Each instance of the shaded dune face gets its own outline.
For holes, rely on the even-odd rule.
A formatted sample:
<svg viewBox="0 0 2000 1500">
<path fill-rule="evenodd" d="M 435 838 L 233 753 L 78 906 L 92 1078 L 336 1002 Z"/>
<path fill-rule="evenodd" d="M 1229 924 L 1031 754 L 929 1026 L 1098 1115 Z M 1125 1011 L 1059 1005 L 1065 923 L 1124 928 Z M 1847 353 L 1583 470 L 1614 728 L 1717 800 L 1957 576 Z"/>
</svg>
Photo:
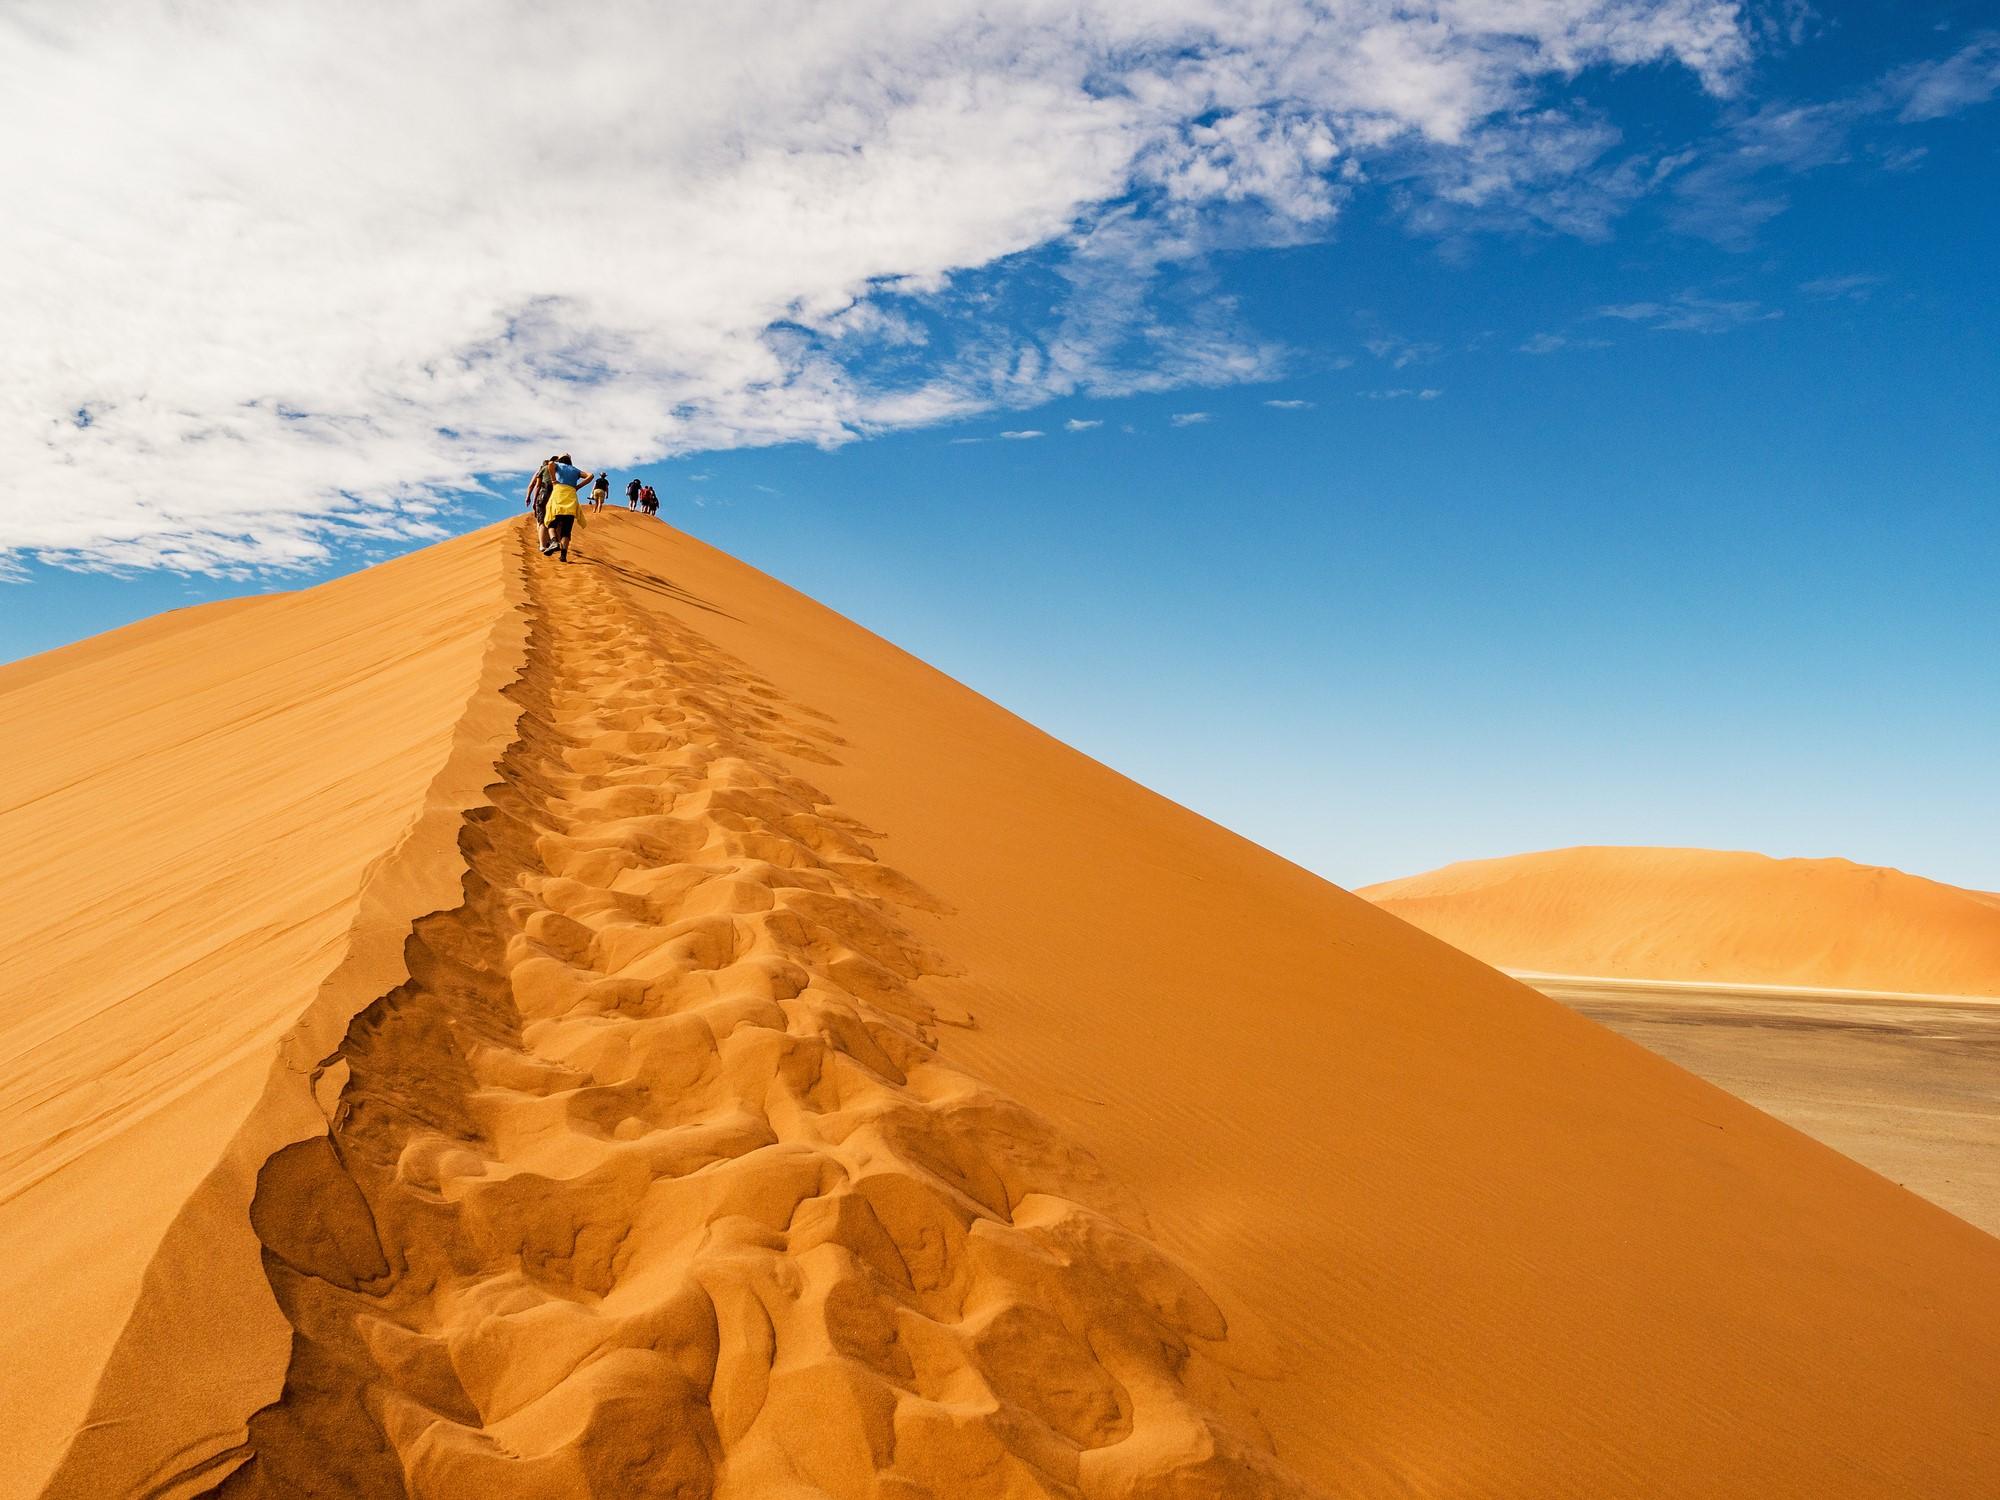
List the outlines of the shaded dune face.
<svg viewBox="0 0 2000 1500">
<path fill-rule="evenodd" d="M 488 806 L 466 817 L 463 904 L 417 922 L 406 949 L 410 980 L 363 1011 L 313 1081 L 332 1118 L 329 1134 L 280 1150 L 262 1168 L 251 1213 L 272 1290 L 295 1334 L 282 1397 L 250 1420 L 248 1449 L 216 1497 L 612 1497 L 1305 1496 L 1229 1376 L 1223 1315 L 1087 1155 L 1026 1109 L 941 1062 L 923 980 L 951 969 L 901 919 L 933 900 L 875 857 L 865 829 L 791 767 L 834 763 L 842 748 L 827 721 L 674 620 L 639 610 L 591 570 L 529 569 L 533 618 L 519 729 Z"/>
</svg>

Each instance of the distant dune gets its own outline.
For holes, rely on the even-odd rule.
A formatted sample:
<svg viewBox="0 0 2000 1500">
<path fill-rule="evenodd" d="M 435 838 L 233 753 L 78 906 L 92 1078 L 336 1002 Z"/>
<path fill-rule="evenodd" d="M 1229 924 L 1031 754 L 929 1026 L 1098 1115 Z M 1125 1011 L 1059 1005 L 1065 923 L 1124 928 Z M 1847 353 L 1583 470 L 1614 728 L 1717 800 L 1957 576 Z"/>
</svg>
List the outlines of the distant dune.
<svg viewBox="0 0 2000 1500">
<path fill-rule="evenodd" d="M 2000 1242 L 1374 907 L 1110 772 L 807 598 L 667 527 L 615 511 L 587 519 L 569 568 L 531 555 L 513 521 L 314 590 L 156 621 L 0 675 L 0 879 L 0 1362 L 0 1496 L 692 1500 L 1349 1497 L 1991 1497 L 2000 1474 Z"/>
<path fill-rule="evenodd" d="M 1452 864 L 1431 872 L 1364 888 L 1356 894 L 1497 967 L 1541 973 L 2000 997 L 2000 897 L 1841 859 L 1776 859 L 1753 853 L 1664 848 L 1584 847 Z"/>
</svg>

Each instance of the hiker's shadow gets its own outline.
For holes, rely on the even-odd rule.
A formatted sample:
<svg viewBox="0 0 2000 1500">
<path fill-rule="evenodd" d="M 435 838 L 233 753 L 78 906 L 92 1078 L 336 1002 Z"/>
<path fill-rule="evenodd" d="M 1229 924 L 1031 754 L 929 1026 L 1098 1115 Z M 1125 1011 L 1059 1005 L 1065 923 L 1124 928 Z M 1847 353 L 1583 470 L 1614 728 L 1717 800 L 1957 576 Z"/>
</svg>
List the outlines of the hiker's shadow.
<svg viewBox="0 0 2000 1500">
<path fill-rule="evenodd" d="M 579 556 L 578 562 L 606 571 L 628 587 L 661 596 L 675 603 L 687 605 L 732 620 L 741 618 L 664 577 L 648 570 L 598 557 Z"/>
</svg>

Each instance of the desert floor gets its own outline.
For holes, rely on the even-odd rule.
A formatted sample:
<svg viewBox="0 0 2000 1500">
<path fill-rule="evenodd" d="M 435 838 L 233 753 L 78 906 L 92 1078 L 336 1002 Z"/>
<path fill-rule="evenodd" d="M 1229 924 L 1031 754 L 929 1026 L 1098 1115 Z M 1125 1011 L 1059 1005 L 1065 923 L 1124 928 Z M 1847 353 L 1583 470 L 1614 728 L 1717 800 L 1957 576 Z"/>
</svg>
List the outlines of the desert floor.
<svg viewBox="0 0 2000 1500">
<path fill-rule="evenodd" d="M 1803 1131 L 1990 1233 L 2000 1234 L 2000 1002 L 1974 997 L 1955 998 L 1771 987 L 1714 988 L 1627 980 L 1525 976 L 1541 991 Z"/>
</svg>

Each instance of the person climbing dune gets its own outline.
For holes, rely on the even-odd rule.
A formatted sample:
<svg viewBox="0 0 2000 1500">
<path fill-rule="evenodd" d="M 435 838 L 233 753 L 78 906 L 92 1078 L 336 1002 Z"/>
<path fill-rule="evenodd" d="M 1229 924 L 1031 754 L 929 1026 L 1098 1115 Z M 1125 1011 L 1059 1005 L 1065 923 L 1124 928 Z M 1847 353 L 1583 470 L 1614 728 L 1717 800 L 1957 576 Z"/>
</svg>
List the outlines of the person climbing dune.
<svg viewBox="0 0 2000 1500">
<path fill-rule="evenodd" d="M 607 473 L 600 471 L 596 476 L 591 492 L 590 502 L 592 510 L 601 511 L 607 501 L 609 490 L 609 479 Z"/>
<path fill-rule="evenodd" d="M 545 508 L 553 481 L 553 467 L 557 460 L 552 455 L 539 466 L 530 482 L 527 493 L 528 508 L 534 513 L 538 534 L 545 525 Z"/>
<path fill-rule="evenodd" d="M 544 555 L 559 555 L 563 562 L 568 562 L 571 535 L 579 516 L 578 486 L 593 476 L 573 465 L 569 454 L 562 454 L 555 460 L 552 489 L 546 508 L 546 523 L 541 550 Z"/>
<path fill-rule="evenodd" d="M 628 482 L 626 489 L 628 501 L 628 510 L 639 508 L 642 492 L 642 484 L 639 478 L 635 477 Z"/>
</svg>

